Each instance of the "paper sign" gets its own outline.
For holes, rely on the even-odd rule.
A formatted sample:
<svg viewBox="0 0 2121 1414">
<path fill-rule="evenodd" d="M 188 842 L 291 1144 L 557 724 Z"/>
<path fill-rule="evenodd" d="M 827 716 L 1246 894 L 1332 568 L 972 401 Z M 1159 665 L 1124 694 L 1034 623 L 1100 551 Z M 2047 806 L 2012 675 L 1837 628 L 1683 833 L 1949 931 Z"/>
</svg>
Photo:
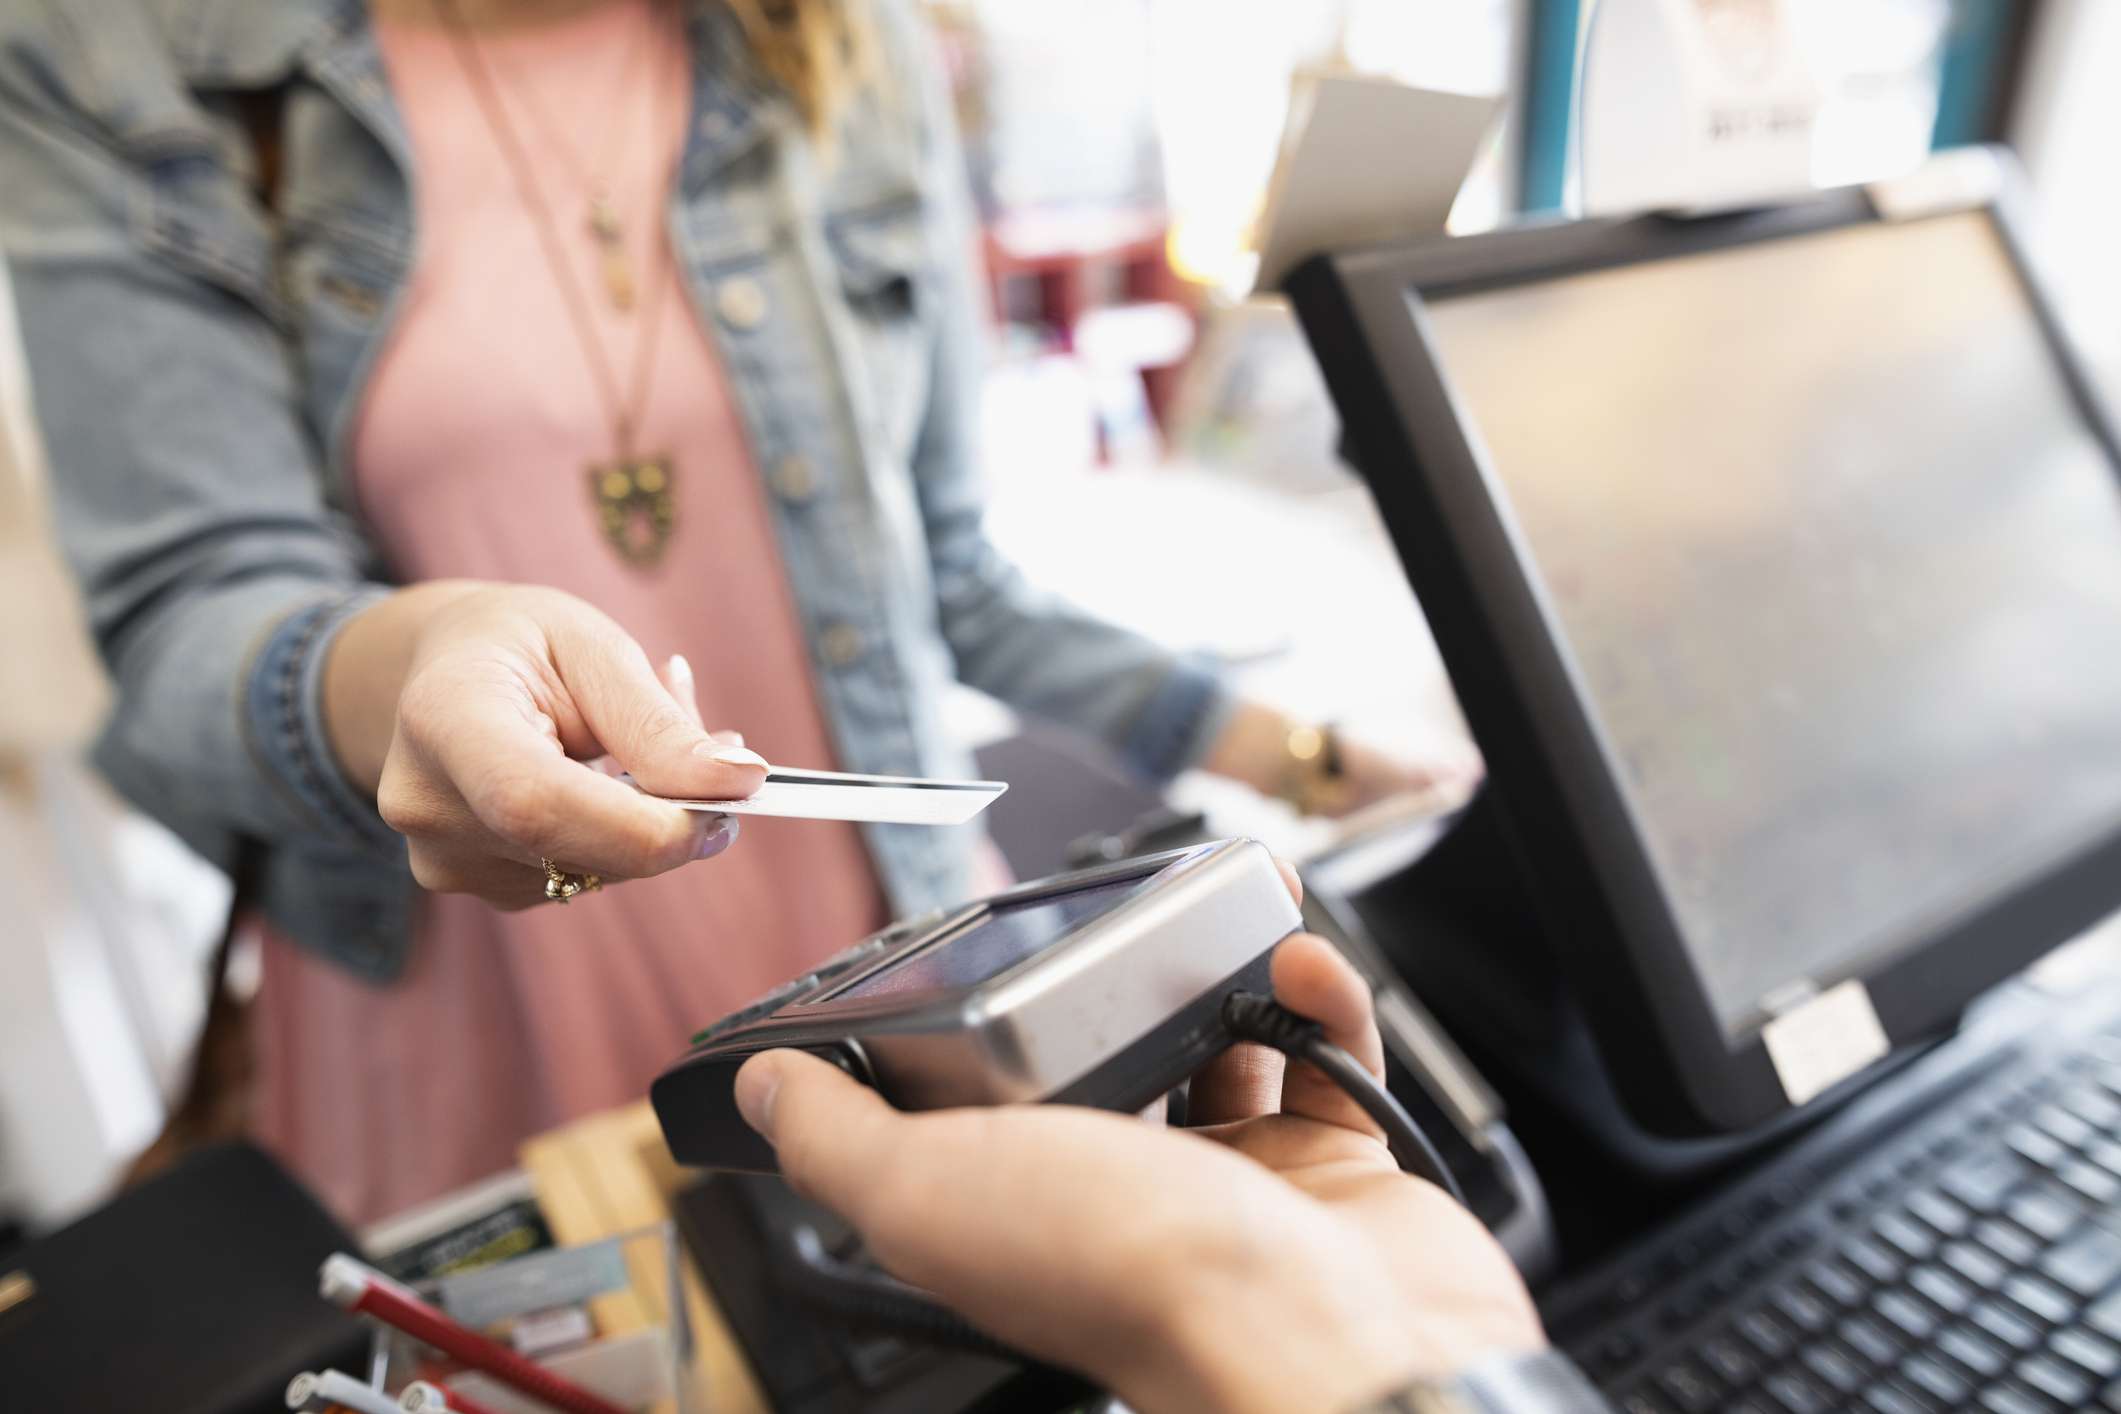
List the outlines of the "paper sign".
<svg viewBox="0 0 2121 1414">
<path fill-rule="evenodd" d="M 1502 104 L 1499 97 L 1419 89 L 1388 78 L 1338 73 L 1300 74 L 1291 106 L 1288 130 L 1260 224 L 1260 264 L 1255 289 L 1270 292 L 1302 260 L 1317 253 L 1441 232 L 1474 159 Z"/>
<path fill-rule="evenodd" d="M 1817 82 L 1783 0 L 1600 0 L 1586 40 L 1582 71 L 1579 150 L 1582 204 L 1587 215 L 1626 214 L 1651 209 L 1720 209 L 1771 202 L 1811 188 L 1814 127 L 1821 101 Z"/>
</svg>

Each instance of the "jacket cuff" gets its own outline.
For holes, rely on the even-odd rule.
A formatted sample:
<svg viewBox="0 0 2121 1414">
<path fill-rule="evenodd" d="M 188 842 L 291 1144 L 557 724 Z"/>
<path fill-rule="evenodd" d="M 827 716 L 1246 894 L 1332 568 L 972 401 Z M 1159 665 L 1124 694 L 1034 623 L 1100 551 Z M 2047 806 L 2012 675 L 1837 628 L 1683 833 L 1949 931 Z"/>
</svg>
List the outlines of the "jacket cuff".
<svg viewBox="0 0 2121 1414">
<path fill-rule="evenodd" d="M 1150 781 L 1163 782 L 1197 763 L 1207 752 L 1235 709 L 1237 700 L 1209 660 L 1197 656 L 1179 659 L 1128 730 L 1119 750 L 1127 764 Z"/>
<path fill-rule="evenodd" d="M 1549 1350 L 1489 1357 L 1451 1379 L 1419 1382 L 1352 1414 L 1611 1414 L 1612 1407 L 1573 1364 L 1557 1351 Z"/>
<path fill-rule="evenodd" d="M 375 849 L 395 849 L 399 838 L 380 819 L 373 800 L 355 789 L 337 762 L 325 729 L 322 696 L 323 670 L 332 640 L 354 615 L 391 593 L 386 587 L 370 586 L 299 608 L 271 630 L 254 654 L 244 696 L 245 735 L 253 756 L 282 792 L 299 804 L 327 839 Z"/>
</svg>

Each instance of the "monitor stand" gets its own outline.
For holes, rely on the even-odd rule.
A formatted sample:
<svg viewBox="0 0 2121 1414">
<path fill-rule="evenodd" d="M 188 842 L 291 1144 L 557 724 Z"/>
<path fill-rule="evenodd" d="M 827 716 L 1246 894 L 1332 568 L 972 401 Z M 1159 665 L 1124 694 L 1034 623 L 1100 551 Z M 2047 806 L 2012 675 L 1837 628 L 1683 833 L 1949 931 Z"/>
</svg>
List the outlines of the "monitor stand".
<svg viewBox="0 0 2121 1414">
<path fill-rule="evenodd" d="M 1371 842 L 1327 856 L 1305 868 L 1306 883 L 1352 910 L 1375 945 L 1478 1064 L 1509 1105 L 1511 1121 L 1559 1207 L 1573 1173 L 1607 1196 L 1620 1183 L 1661 1209 L 1732 1166 L 1755 1156 L 1821 1118 L 1805 1111 L 1737 1135 L 1674 1139 L 1645 1130 L 1626 1110 L 1593 1040 L 1587 1019 L 1556 966 L 1530 901 L 1533 892 L 1497 808 L 1484 790 L 1444 828 L 1432 822 L 1407 827 L 1396 844 Z"/>
</svg>

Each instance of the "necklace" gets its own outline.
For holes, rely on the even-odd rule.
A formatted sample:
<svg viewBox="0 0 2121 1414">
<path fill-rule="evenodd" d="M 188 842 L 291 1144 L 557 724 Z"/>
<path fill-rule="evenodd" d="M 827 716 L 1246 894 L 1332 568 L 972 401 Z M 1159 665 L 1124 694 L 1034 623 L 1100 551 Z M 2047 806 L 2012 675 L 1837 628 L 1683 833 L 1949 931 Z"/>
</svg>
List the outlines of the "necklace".
<svg viewBox="0 0 2121 1414">
<path fill-rule="evenodd" d="M 610 354 L 592 318 L 588 299 L 575 275 L 523 145 L 500 102 L 493 76 L 454 0 L 435 0 L 458 60 L 529 216 L 609 422 L 614 452 L 610 460 L 592 463 L 586 470 L 588 487 L 605 539 L 624 562 L 639 568 L 653 568 L 660 560 L 675 524 L 674 465 L 669 453 L 640 454 L 635 441 L 647 400 L 666 291 L 660 260 L 649 274 L 649 295 L 636 348 L 630 387 L 623 397 Z M 659 85 L 651 91 L 650 114 L 660 116 Z"/>
<path fill-rule="evenodd" d="M 609 301 L 619 312 L 630 312 L 636 300 L 637 284 L 628 252 L 626 227 L 609 185 L 624 124 L 616 117 L 610 122 L 594 163 L 585 162 L 568 134 L 551 121 L 541 105 L 533 101 L 520 106 L 536 126 L 544 144 L 559 155 L 585 194 L 584 228 L 599 248 L 601 271 Z M 649 47 L 646 40 L 654 31 L 653 4 L 651 0 L 651 21 L 638 32 L 620 67 L 612 99 L 598 111 L 619 114 L 638 62 Z M 512 85 L 518 93 L 528 93 L 533 87 L 517 74 Z M 656 110 L 651 92 L 649 110 L 652 119 Z"/>
</svg>

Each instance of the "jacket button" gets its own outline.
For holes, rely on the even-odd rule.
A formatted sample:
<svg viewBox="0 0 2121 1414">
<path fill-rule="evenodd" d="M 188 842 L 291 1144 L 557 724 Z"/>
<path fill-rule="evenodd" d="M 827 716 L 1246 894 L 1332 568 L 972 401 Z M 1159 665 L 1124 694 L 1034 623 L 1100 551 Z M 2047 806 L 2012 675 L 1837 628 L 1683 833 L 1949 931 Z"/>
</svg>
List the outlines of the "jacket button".
<svg viewBox="0 0 2121 1414">
<path fill-rule="evenodd" d="M 785 500 L 794 503 L 808 502 L 816 491 L 816 478 L 811 462 L 801 455 L 792 454 L 782 458 L 773 470 L 770 480 L 775 493 Z"/>
<path fill-rule="evenodd" d="M 740 276 L 724 282 L 719 289 L 716 300 L 716 309 L 723 321 L 737 330 L 750 330 L 759 326 L 767 318 L 768 308 L 766 294 L 756 280 Z"/>
<path fill-rule="evenodd" d="M 857 628 L 845 623 L 834 623 L 824 630 L 820 645 L 823 656 L 829 665 L 836 668 L 844 668 L 861 656 L 865 646 L 864 636 Z"/>
</svg>

